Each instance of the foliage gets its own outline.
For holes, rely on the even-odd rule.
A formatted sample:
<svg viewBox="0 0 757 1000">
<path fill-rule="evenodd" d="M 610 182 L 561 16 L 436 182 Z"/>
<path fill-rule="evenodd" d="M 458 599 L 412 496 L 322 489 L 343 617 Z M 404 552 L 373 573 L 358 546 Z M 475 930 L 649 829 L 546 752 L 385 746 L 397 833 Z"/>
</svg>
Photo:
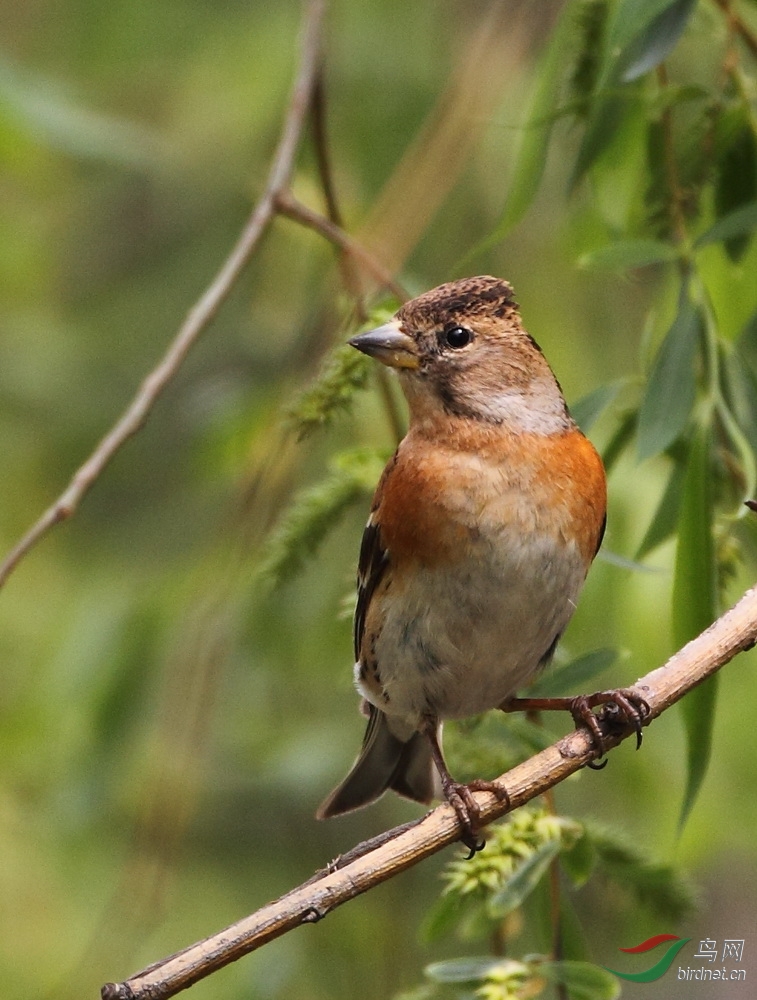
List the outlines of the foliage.
<svg viewBox="0 0 757 1000">
<path fill-rule="evenodd" d="M 378 455 L 369 449 L 357 449 L 337 454 L 332 461 L 332 471 L 328 478 L 296 494 L 274 529 L 269 535 L 262 550 L 257 570 L 260 580 L 272 585 L 278 585 L 290 578 L 300 570 L 307 559 L 313 557 L 321 543 L 346 509 L 361 499 L 368 499 L 382 470 L 386 457 Z"/>
<path fill-rule="evenodd" d="M 695 897 L 688 879 L 675 867 L 650 861 L 640 850 L 610 828 L 554 816 L 541 809 L 525 807 L 508 820 L 489 829 L 486 847 L 471 860 L 461 857 L 447 864 L 444 874 L 445 888 L 441 899 L 425 924 L 426 935 L 433 938 L 454 931 L 460 938 L 496 941 L 495 956 L 453 959 L 433 963 L 425 969 L 428 979 L 440 986 L 477 983 L 476 995 L 486 999 L 541 995 L 550 984 L 563 983 L 570 997 L 597 1000 L 619 996 L 618 981 L 604 970 L 571 953 L 565 925 L 560 930 L 566 937 L 561 961 L 531 954 L 518 959 L 510 957 L 514 943 L 523 935 L 522 921 L 512 921 L 513 911 L 526 905 L 546 875 L 555 887 L 559 865 L 574 889 L 582 889 L 593 876 L 602 875 L 632 893 L 640 907 L 645 907 L 665 921 L 678 921 L 695 907 Z M 539 911 L 531 907 L 530 920 L 539 920 Z M 549 916 L 544 931 L 550 936 Z"/>
<path fill-rule="evenodd" d="M 289 220 L 277 220 L 255 260 L 139 435 L 110 464 L 74 520 L 31 552 L 0 595 L 0 647 L 3 652 L 0 918 L 13 932 L 0 943 L 0 968 L 8 995 L 80 997 L 216 929 L 283 891 L 352 842 L 417 812 L 393 800 L 334 824 L 315 824 L 312 809 L 344 769 L 361 736 L 351 683 L 348 626 L 337 613 L 350 584 L 369 495 L 401 423 L 365 357 L 341 345 L 366 305 L 339 287 L 331 246 Z M 526 323 L 557 370 L 578 421 L 600 446 L 610 477 L 609 560 L 596 564 L 556 665 L 534 689 L 545 696 L 632 679 L 705 626 L 755 572 L 757 528 L 741 502 L 755 494 L 757 433 L 757 131 L 756 6 L 743 0 L 581 0 L 533 5 L 520 26 L 508 4 L 492 4 L 491 23 L 470 4 L 333 1 L 324 48 L 328 147 L 344 226 L 417 292 L 458 274 L 489 271 L 513 280 Z M 107 430 L 233 242 L 265 177 L 291 79 L 300 5 L 39 2 L 31 18 L 3 3 L 6 51 L 0 67 L 1 248 L 0 449 L 5 485 L 0 531 L 7 550 Z M 679 752 L 677 733 L 655 722 L 639 754 L 615 754 L 602 775 L 584 773 L 560 787 L 560 812 L 523 810 L 490 833 L 487 849 L 468 863 L 451 862 L 436 909 L 428 864 L 358 901 L 308 935 L 292 935 L 191 992 L 197 996 L 311 996 L 385 998 L 419 978 L 415 929 L 426 917 L 428 980 L 414 995 L 460 990 L 494 1000 L 531 988 L 584 997 L 614 996 L 617 986 L 592 963 L 603 951 L 685 920 L 694 897 L 688 880 L 664 858 L 674 852 L 704 882 L 709 918 L 741 912 L 756 865 L 750 705 L 757 694 L 752 670 L 743 669 L 697 690 L 683 705 L 687 750 Z M 491 715 L 446 728 L 454 772 L 485 776 L 554 741 L 552 726 Z M 318 159 L 309 146 L 298 161 L 293 187 L 308 206 L 324 204 Z M 483 37 L 497 41 L 484 89 L 464 85 Z M 491 953 L 461 959 L 446 931 Z M 659 572 L 631 572 L 634 556 Z M 550 911 L 550 890 L 559 890 L 560 916 Z M 656 861 L 635 845 L 654 843 Z"/>
</svg>

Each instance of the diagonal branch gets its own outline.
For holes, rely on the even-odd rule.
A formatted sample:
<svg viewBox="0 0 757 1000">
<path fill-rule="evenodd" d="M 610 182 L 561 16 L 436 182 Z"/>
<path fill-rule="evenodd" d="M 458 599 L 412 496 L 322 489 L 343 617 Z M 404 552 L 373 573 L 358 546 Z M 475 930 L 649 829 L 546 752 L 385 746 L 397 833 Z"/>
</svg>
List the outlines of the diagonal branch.
<svg viewBox="0 0 757 1000">
<path fill-rule="evenodd" d="M 381 264 L 377 257 L 365 249 L 335 222 L 309 208 L 301 202 L 289 190 L 283 190 L 277 195 L 276 206 L 281 214 L 317 232 L 348 256 L 355 259 L 380 287 L 385 287 L 402 302 L 410 297 L 407 292 L 393 277 L 391 272 Z"/>
<path fill-rule="evenodd" d="M 8 554 L 0 566 L 0 588 L 21 560 L 54 525 L 71 517 L 103 470 L 128 439 L 140 430 L 158 399 L 178 371 L 190 349 L 214 319 L 267 230 L 277 211 L 277 197 L 289 184 L 318 78 L 321 58 L 321 34 L 326 0 L 308 0 L 304 17 L 299 66 L 280 137 L 264 191 L 245 225 L 235 246 L 206 290 L 191 309 L 159 363 L 144 380 L 126 410 L 73 476 L 63 493 L 43 514 Z"/>
<path fill-rule="evenodd" d="M 740 36 L 752 55 L 757 58 L 757 35 L 740 16 L 737 12 L 732 9 L 732 4 L 731 0 L 714 0 L 715 4 L 721 8 L 729 21 L 732 30 Z"/>
<path fill-rule="evenodd" d="M 454 810 L 446 804 L 433 809 L 421 820 L 389 831 L 341 856 L 303 885 L 215 935 L 157 963 L 120 984 L 109 983 L 102 987 L 102 1000 L 160 1000 L 172 996 L 215 971 L 302 924 L 317 922 L 338 906 L 412 866 L 459 839 L 460 830 Z M 650 722 L 737 655 L 757 642 L 757 588 L 752 589 L 727 613 L 658 668 L 639 679 L 634 687 L 650 706 Z M 585 730 L 578 730 L 504 774 L 498 781 L 507 789 L 511 808 L 519 806 L 548 790 L 591 761 L 598 754 Z M 504 815 L 509 807 L 489 792 L 475 793 L 484 823 Z M 613 748 L 632 733 L 632 729 L 607 735 L 606 745 Z"/>
</svg>

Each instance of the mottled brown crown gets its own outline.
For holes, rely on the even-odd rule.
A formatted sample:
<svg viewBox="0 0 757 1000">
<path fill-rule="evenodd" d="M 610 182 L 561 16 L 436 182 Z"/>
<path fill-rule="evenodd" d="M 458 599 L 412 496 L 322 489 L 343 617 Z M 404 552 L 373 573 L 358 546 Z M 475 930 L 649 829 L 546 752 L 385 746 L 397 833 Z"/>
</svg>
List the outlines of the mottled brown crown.
<svg viewBox="0 0 757 1000">
<path fill-rule="evenodd" d="M 443 325 L 451 320 L 463 317 L 473 318 L 482 315 L 501 318 L 518 309 L 512 288 L 505 280 L 485 275 L 457 280 L 443 284 L 421 295 L 404 305 L 397 313 L 397 318 L 411 329 L 419 325 Z"/>
</svg>

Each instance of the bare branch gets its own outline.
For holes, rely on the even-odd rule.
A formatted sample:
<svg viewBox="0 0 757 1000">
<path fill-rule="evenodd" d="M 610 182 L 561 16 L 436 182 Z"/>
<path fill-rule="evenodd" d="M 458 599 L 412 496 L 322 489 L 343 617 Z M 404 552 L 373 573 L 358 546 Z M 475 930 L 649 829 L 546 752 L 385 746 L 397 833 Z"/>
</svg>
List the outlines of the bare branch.
<svg viewBox="0 0 757 1000">
<path fill-rule="evenodd" d="M 732 8 L 731 0 L 714 0 L 717 6 L 721 8 L 725 14 L 730 24 L 732 30 L 740 36 L 752 55 L 757 58 L 757 35 L 746 23 Z"/>
<path fill-rule="evenodd" d="M 190 349 L 215 317 L 268 228 L 277 211 L 277 197 L 289 184 L 320 68 L 321 54 L 321 32 L 326 0 L 308 0 L 304 17 L 299 67 L 282 130 L 264 191 L 244 227 L 236 244 L 211 283 L 192 308 L 159 363 L 144 380 L 126 410 L 84 463 L 75 473 L 64 492 L 44 513 L 8 554 L 0 566 L 0 588 L 21 560 L 54 525 L 71 517 L 77 510 L 82 500 L 109 462 L 125 443 L 143 426 L 159 397 L 178 371 Z"/>
<path fill-rule="evenodd" d="M 336 907 L 410 867 L 458 839 L 461 832 L 453 809 L 445 804 L 434 809 L 421 820 L 387 832 L 345 854 L 301 886 L 226 929 L 154 965 L 119 984 L 107 983 L 102 989 L 102 1000 L 163 1000 L 296 927 L 322 919 Z M 757 588 L 752 589 L 728 612 L 665 663 L 636 682 L 635 689 L 649 704 L 651 721 L 738 654 L 757 642 Z M 519 806 L 548 790 L 591 761 L 598 754 L 585 730 L 577 730 L 497 779 L 507 789 L 511 808 Z M 475 793 L 484 823 L 503 816 L 508 807 L 489 792 Z M 614 747 L 632 733 L 632 729 L 607 735 L 607 745 Z"/>
<path fill-rule="evenodd" d="M 336 247 L 359 263 L 371 276 L 380 287 L 389 289 L 400 301 L 405 301 L 409 296 L 405 289 L 395 281 L 390 271 L 381 264 L 379 260 L 345 232 L 336 223 L 312 210 L 299 201 L 287 190 L 282 190 L 277 196 L 276 205 L 280 213 L 319 233 Z"/>
</svg>

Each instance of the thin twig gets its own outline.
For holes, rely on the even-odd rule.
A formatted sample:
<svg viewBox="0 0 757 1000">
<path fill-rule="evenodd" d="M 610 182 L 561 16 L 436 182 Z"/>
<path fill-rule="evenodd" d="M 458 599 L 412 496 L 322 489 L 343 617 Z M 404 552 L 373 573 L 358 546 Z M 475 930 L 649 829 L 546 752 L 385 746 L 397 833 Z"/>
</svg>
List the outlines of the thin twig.
<svg viewBox="0 0 757 1000">
<path fill-rule="evenodd" d="M 337 907 L 401 872 L 459 839 L 460 827 L 454 810 L 446 803 L 432 810 L 419 823 L 389 831 L 366 851 L 363 845 L 336 861 L 312 879 L 225 930 L 155 964 L 120 984 L 108 983 L 101 989 L 102 1000 L 163 1000 L 300 925 L 317 922 Z M 757 588 L 750 589 L 728 613 L 658 668 L 641 678 L 634 687 L 650 707 L 650 722 L 739 653 L 753 646 L 757 640 Z M 509 805 L 487 792 L 475 793 L 483 822 L 492 822 L 511 808 L 520 806 L 558 784 L 598 755 L 585 729 L 575 731 L 497 779 L 508 792 Z M 613 748 L 634 731 L 608 733 L 606 745 Z"/>
<path fill-rule="evenodd" d="M 380 287 L 388 289 L 402 302 L 409 298 L 407 291 L 395 280 L 391 272 L 373 255 L 332 221 L 303 204 L 289 190 L 283 189 L 276 196 L 276 207 L 281 214 L 317 232 L 339 249 L 351 256 L 366 270 Z"/>
<path fill-rule="evenodd" d="M 731 0 L 714 0 L 717 6 L 721 8 L 727 16 L 732 29 L 740 36 L 753 56 L 757 58 L 757 35 L 732 8 Z"/>
<path fill-rule="evenodd" d="M 670 220 L 676 243 L 686 246 L 687 238 L 686 222 L 684 210 L 684 195 L 681 188 L 680 179 L 675 153 L 673 137 L 673 116 L 670 106 L 666 105 L 661 115 L 665 169 L 668 187 L 670 192 Z M 661 91 L 665 91 L 668 86 L 668 79 L 667 72 L 664 62 L 657 67 L 657 80 Z"/>
<path fill-rule="evenodd" d="M 314 150 L 319 177 L 326 205 L 326 213 L 329 220 L 341 230 L 344 230 L 343 218 L 338 203 L 333 175 L 327 132 L 326 105 L 324 70 L 322 66 L 315 84 L 311 106 L 311 125 Z M 364 295 L 359 272 L 355 266 L 355 261 L 344 248 L 340 246 L 339 267 L 343 284 L 354 300 L 358 319 L 362 323 L 366 316 Z"/>
<path fill-rule="evenodd" d="M 354 261 L 362 266 L 381 288 L 386 288 L 402 302 L 409 298 L 407 291 L 395 280 L 390 272 L 375 257 L 334 222 L 315 212 L 300 202 L 288 190 L 281 192 L 277 200 L 278 211 L 283 215 L 316 231 L 342 251 L 343 277 L 346 286 L 355 297 L 359 314 L 364 318 L 365 312 L 362 306 L 362 298 L 356 283 L 356 277 L 349 267 L 349 262 Z M 396 442 L 401 441 L 406 429 L 387 372 L 380 367 L 376 374 L 377 382 L 392 433 Z"/>
<path fill-rule="evenodd" d="M 311 112 L 313 139 L 319 175 L 326 203 L 328 220 L 341 231 L 343 242 L 346 236 L 342 216 L 337 199 L 327 136 L 325 86 L 324 73 L 321 69 L 314 89 Z M 360 274 L 354 255 L 346 246 L 345 242 L 338 244 L 341 251 L 339 263 L 343 284 L 355 301 L 356 316 L 362 324 L 368 317 Z M 392 434 L 397 444 L 403 438 L 406 429 L 388 373 L 382 366 L 377 366 L 376 379 Z M 319 230 L 328 239 L 332 238 L 330 233 Z M 403 290 L 401 301 L 409 297 Z M 385 268 L 381 268 L 384 274 L 389 274 Z M 397 284 L 395 293 L 401 289 Z M 312 224 L 309 220 L 306 225 Z"/>
<path fill-rule="evenodd" d="M 326 0 L 308 0 L 304 17 L 299 67 L 278 144 L 264 191 L 243 229 L 235 246 L 206 290 L 191 309 L 159 363 L 143 381 L 133 399 L 119 419 L 73 476 L 65 490 L 8 554 L 0 566 L 0 588 L 21 560 L 54 525 L 71 517 L 77 510 L 82 500 L 115 454 L 143 426 L 159 397 L 178 371 L 190 349 L 215 317 L 275 216 L 278 195 L 289 184 L 320 65 L 321 51 L 321 32 Z"/>
</svg>

